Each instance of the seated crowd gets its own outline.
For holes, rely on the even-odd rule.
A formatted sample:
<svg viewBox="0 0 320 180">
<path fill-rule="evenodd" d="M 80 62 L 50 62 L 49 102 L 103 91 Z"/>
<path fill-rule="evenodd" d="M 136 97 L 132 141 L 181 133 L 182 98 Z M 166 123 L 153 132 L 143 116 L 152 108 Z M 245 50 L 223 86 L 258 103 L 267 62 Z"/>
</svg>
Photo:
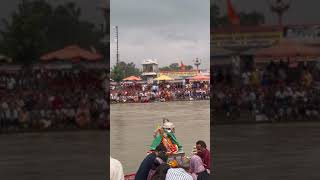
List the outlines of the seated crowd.
<svg viewBox="0 0 320 180">
<path fill-rule="evenodd" d="M 247 114 L 255 120 L 285 120 L 315 120 L 320 118 L 320 110 L 318 106 L 320 102 L 320 92 L 316 81 L 318 78 L 318 72 L 312 68 L 305 66 L 303 66 L 294 70 L 284 64 L 277 65 L 275 64 L 270 65 L 264 70 L 259 71 L 257 70 L 244 72 L 241 77 L 241 84 L 237 86 L 232 85 L 225 81 L 216 82 L 213 89 L 214 109 L 215 113 L 223 116 L 227 118 L 236 119 L 240 117 L 240 114 Z M 220 80 L 223 79 L 220 74 Z"/>
<path fill-rule="evenodd" d="M 197 83 L 182 85 L 184 84 L 178 83 L 154 84 L 155 85 L 133 83 L 131 84 L 120 84 L 115 86 L 111 89 L 110 98 L 112 102 L 136 102 L 134 103 L 143 102 L 165 101 L 194 100 L 200 100 L 209 99 L 210 95 L 210 89 L 208 83 Z"/>
<path fill-rule="evenodd" d="M 103 86 L 103 71 L 64 70 L 27 70 L 23 69 L 17 72 L 5 73 L 0 73 L 0 130 L 5 131 L 11 130 L 32 129 L 53 129 L 76 128 L 107 128 L 108 124 L 107 120 L 109 107 L 106 98 L 106 92 Z"/>
</svg>

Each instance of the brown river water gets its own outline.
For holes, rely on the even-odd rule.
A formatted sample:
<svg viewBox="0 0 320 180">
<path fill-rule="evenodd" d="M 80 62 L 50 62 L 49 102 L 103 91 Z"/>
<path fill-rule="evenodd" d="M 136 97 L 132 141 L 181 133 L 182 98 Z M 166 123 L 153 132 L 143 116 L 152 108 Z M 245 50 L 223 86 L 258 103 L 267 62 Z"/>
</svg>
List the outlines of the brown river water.
<svg viewBox="0 0 320 180">
<path fill-rule="evenodd" d="M 146 155 L 147 150 L 148 151 L 153 139 L 153 133 L 157 125 L 162 125 L 162 118 L 167 118 L 176 125 L 176 138 L 182 143 L 184 151 L 187 155 L 191 155 L 191 151 L 197 140 L 204 140 L 210 148 L 210 101 L 185 101 L 183 102 L 172 102 L 140 104 L 112 104 L 111 107 L 111 133 L 110 131 L 111 139 L 110 144 L 111 156 L 121 161 L 123 165 L 125 174 L 135 172 Z"/>
<path fill-rule="evenodd" d="M 11 134 L 0 134 L 0 179 L 7 180 L 83 180 L 94 179 L 98 180 L 102 179 L 106 179 L 107 175 L 108 149 L 107 133 L 103 131 L 78 131 L 76 132 L 25 133 Z"/>
</svg>

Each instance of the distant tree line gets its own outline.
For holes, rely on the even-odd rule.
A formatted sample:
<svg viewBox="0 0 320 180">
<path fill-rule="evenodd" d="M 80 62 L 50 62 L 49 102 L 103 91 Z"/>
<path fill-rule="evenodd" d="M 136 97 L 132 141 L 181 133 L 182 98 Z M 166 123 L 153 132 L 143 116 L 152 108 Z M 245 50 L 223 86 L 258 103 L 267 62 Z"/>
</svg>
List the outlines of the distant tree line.
<svg viewBox="0 0 320 180">
<path fill-rule="evenodd" d="M 112 79 L 117 82 L 119 82 L 123 80 L 125 78 L 131 76 L 141 76 L 142 73 L 140 69 L 136 67 L 136 66 L 133 62 L 127 63 L 121 61 L 116 65 L 113 66 L 111 70 L 111 79 Z M 161 71 L 177 71 L 181 69 L 179 63 L 173 63 L 168 66 L 162 67 L 158 69 Z M 190 65 L 185 65 L 185 70 L 191 70 L 194 68 Z"/>
<path fill-rule="evenodd" d="M 87 49 L 95 49 L 100 53 L 105 54 L 106 45 L 102 41 L 104 34 L 103 29 L 90 22 L 81 19 L 81 9 L 73 2 L 69 2 L 55 6 L 53 6 L 44 0 L 22 0 L 18 5 L 17 10 L 7 19 L 2 19 L 3 28 L 0 31 L 0 53 L 12 58 L 15 62 L 28 64 L 38 60 L 40 56 L 48 52 L 60 49 L 69 45 L 76 44 Z"/>
</svg>

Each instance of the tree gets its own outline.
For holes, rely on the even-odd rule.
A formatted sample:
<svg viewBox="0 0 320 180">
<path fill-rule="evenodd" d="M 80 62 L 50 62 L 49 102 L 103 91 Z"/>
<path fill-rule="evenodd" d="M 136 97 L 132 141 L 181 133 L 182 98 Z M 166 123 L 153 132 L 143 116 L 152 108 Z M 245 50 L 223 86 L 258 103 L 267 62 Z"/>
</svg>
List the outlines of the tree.
<svg viewBox="0 0 320 180">
<path fill-rule="evenodd" d="M 168 66 L 164 66 L 166 67 L 159 68 L 159 70 L 164 71 L 177 71 L 181 69 L 179 63 L 173 63 Z M 188 66 L 185 66 L 185 70 L 191 70 L 194 68 L 190 65 L 186 65 Z"/>
<path fill-rule="evenodd" d="M 189 65 L 185 66 L 185 69 L 188 70 L 192 70 L 193 68 L 193 66 Z"/>
<path fill-rule="evenodd" d="M 241 25 L 260 25 L 265 23 L 265 19 L 264 15 L 255 11 L 247 13 L 243 12 L 239 13 L 240 21 Z"/>
<path fill-rule="evenodd" d="M 112 68 L 111 75 L 111 79 L 115 80 L 114 81 L 118 82 L 122 81 L 123 78 L 124 80 L 125 74 L 124 76 L 124 71 L 119 67 L 121 66 L 115 66 Z"/>
<path fill-rule="evenodd" d="M 47 27 L 47 22 L 50 16 L 52 9 L 46 2 L 41 0 L 37 0 L 32 2 L 24 0 L 18 5 L 18 10 L 13 13 L 11 23 L 7 20 L 2 20 L 5 28 L 0 32 L 2 36 L 3 40 L 3 49 L 5 54 L 15 59 L 23 60 L 25 62 L 29 62 L 38 57 L 38 56 L 43 50 L 45 46 L 46 38 L 45 34 L 49 30 L 45 27 Z"/>
<path fill-rule="evenodd" d="M 111 78 L 117 82 L 119 82 L 125 78 L 131 76 L 140 76 L 141 74 L 140 70 L 137 68 L 136 68 L 134 63 L 133 62 L 127 63 L 120 61 L 122 62 L 120 62 L 112 68 L 111 74 Z"/>
<path fill-rule="evenodd" d="M 13 58 L 16 62 L 29 64 L 38 59 L 42 55 L 48 52 L 63 48 L 63 47 L 74 44 L 79 45 L 84 48 L 96 47 L 99 50 L 105 46 L 100 42 L 104 35 L 102 31 L 97 29 L 94 24 L 80 19 L 81 11 L 74 3 L 66 3 L 62 5 L 59 5 L 55 8 L 44 0 L 24 0 L 18 5 L 18 9 L 13 14 L 10 21 L 8 20 L 3 20 L 4 27 L 0 32 L 3 40 L 1 44 L 2 44 L 4 52 L 3 53 Z M 105 50 L 100 52 L 105 53 Z"/>
</svg>

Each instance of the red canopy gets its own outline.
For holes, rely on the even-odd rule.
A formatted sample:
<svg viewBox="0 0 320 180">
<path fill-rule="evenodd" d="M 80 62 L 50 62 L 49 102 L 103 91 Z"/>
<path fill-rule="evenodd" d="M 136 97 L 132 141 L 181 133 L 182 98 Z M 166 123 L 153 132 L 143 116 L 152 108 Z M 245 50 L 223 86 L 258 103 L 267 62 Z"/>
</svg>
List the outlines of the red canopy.
<svg viewBox="0 0 320 180">
<path fill-rule="evenodd" d="M 122 80 L 125 81 L 141 81 L 141 78 L 139 77 L 134 76 L 130 76 Z"/>
<path fill-rule="evenodd" d="M 195 76 L 190 78 L 190 80 L 195 81 L 209 81 L 210 79 L 210 77 L 208 76 L 201 75 L 197 75 Z"/>
<path fill-rule="evenodd" d="M 81 60 L 81 59 L 93 61 L 93 60 L 97 60 L 102 59 L 102 55 L 98 54 L 99 53 L 94 53 L 87 50 L 83 49 L 76 45 L 71 45 L 73 46 L 68 46 L 60 50 L 43 55 L 40 59 L 45 61 L 56 60 L 56 59 L 61 60 Z"/>
<path fill-rule="evenodd" d="M 315 57 L 320 56 L 320 48 L 317 48 L 305 45 L 296 41 L 282 40 L 284 41 L 280 41 L 277 45 L 267 48 L 264 48 L 259 50 L 255 53 L 255 57 L 260 58 L 268 58 L 291 57 L 298 57 L 317 56 Z"/>
</svg>

